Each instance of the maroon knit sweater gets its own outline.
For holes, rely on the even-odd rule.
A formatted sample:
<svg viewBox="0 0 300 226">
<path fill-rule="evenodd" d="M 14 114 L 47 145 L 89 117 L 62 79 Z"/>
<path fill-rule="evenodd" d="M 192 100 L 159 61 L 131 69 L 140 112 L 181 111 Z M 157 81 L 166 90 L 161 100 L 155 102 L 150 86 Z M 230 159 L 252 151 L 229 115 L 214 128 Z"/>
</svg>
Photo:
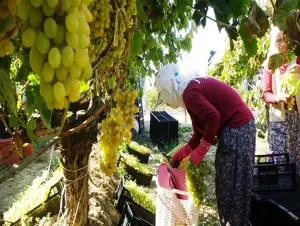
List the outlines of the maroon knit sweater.
<svg viewBox="0 0 300 226">
<path fill-rule="evenodd" d="M 248 123 L 254 117 L 248 106 L 243 101 L 238 93 L 228 85 L 214 78 L 197 78 L 200 84 L 195 81 L 191 81 L 183 92 L 183 100 L 191 118 L 194 131 L 194 135 L 189 142 L 189 146 L 194 150 L 199 144 L 201 137 L 203 137 L 205 141 L 212 143 L 215 137 L 221 135 L 223 129 L 227 127 L 236 128 Z"/>
</svg>

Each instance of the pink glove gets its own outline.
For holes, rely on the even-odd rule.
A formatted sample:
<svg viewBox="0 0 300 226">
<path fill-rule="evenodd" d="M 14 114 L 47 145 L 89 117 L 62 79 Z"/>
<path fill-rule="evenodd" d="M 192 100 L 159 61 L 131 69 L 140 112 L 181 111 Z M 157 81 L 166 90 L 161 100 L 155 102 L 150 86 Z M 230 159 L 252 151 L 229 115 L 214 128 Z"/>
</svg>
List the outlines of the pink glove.
<svg viewBox="0 0 300 226">
<path fill-rule="evenodd" d="M 172 160 L 172 166 L 173 168 L 177 168 L 180 164 L 182 160 L 188 156 L 189 156 L 192 151 L 188 144 L 186 144 L 181 148 L 173 155 Z"/>
<path fill-rule="evenodd" d="M 211 145 L 202 138 L 199 145 L 198 146 L 190 155 L 190 160 L 193 165 L 198 165 L 202 160 L 205 154 L 206 154 L 209 149 Z"/>
</svg>

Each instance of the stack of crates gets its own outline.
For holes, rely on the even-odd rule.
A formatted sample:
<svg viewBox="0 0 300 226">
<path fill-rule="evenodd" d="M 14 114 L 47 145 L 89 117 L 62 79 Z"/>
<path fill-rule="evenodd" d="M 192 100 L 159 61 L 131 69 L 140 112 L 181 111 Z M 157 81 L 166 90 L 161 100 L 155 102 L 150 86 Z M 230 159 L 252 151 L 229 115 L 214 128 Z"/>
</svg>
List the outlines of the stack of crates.
<svg viewBox="0 0 300 226">
<path fill-rule="evenodd" d="M 150 115 L 150 137 L 153 143 L 164 146 L 172 144 L 172 142 L 177 143 L 178 141 L 178 121 L 166 112 L 164 111 L 152 111 Z"/>
</svg>

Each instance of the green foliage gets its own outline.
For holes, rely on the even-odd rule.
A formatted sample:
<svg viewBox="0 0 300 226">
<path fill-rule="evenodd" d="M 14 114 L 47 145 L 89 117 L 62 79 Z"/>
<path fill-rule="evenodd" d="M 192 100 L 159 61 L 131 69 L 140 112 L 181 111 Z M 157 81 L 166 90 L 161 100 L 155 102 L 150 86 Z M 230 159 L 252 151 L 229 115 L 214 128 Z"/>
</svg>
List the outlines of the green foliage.
<svg viewBox="0 0 300 226">
<path fill-rule="evenodd" d="M 16 94 L 15 89 L 11 80 L 8 73 L 2 68 L 0 66 L 0 90 L 1 100 L 3 97 L 3 101 L 7 104 L 7 106 L 9 109 L 11 114 L 13 114 L 16 118 L 17 116 L 16 96 Z"/>
<path fill-rule="evenodd" d="M 246 48 L 240 38 L 235 42 L 235 50 L 230 51 L 229 45 L 227 48 L 222 59 L 222 62 L 219 63 L 210 68 L 208 72 L 209 75 L 217 78 L 233 87 L 234 89 L 238 90 L 243 99 L 250 107 L 255 109 L 258 114 L 258 124 L 261 125 L 260 130 L 265 131 L 266 127 L 266 123 L 265 104 L 262 98 L 262 90 L 261 77 L 256 75 L 260 74 L 259 68 L 261 68 L 262 64 L 266 58 L 268 52 L 270 40 L 269 39 L 269 34 L 265 37 L 259 39 L 258 37 L 257 54 L 251 57 L 249 57 L 247 53 Z M 252 87 L 245 93 L 243 82 L 250 83 L 255 77 L 257 80 L 255 84 L 250 86 Z"/>
<path fill-rule="evenodd" d="M 151 75 L 156 72 L 154 68 L 159 69 L 163 64 L 175 62 L 177 61 L 177 57 L 181 54 L 182 50 L 190 51 L 192 42 L 190 37 L 186 35 L 191 32 L 186 32 L 185 29 L 189 27 L 192 16 L 191 0 L 187 1 L 181 0 L 174 2 L 166 0 L 152 0 L 154 1 L 136 0 L 137 10 L 137 15 L 139 19 L 139 24 L 138 31 L 130 37 L 134 42 L 131 43 L 131 51 L 132 53 L 129 64 L 129 77 L 134 77 L 137 75 L 144 77 L 147 75 Z"/>
<path fill-rule="evenodd" d="M 137 33 L 132 34 L 130 38 L 131 48 L 131 56 L 134 57 L 141 53 L 142 53 L 142 48 L 144 39 L 143 34 L 144 33 L 139 32 L 135 32 Z"/>
<path fill-rule="evenodd" d="M 29 118 L 31 117 L 31 113 L 37 110 L 41 116 L 41 118 L 43 121 L 45 126 L 50 129 L 51 127 L 51 123 L 50 125 L 51 119 L 51 112 L 47 107 L 43 97 L 41 97 L 39 89 L 39 84 L 36 75 L 30 75 L 31 81 L 26 87 L 25 93 L 26 97 L 26 108 L 27 117 Z"/>
<path fill-rule="evenodd" d="M 8 16 L 4 18 L 0 23 L 0 32 L 2 32 L 6 30 L 9 26 L 10 24 L 11 26 L 11 18 L 12 20 L 11 16 Z"/>
<path fill-rule="evenodd" d="M 157 94 L 156 90 L 154 88 L 152 89 L 148 89 L 146 92 L 146 105 L 149 106 L 151 111 L 154 111 L 156 107 L 156 103 L 158 95 Z"/>
</svg>

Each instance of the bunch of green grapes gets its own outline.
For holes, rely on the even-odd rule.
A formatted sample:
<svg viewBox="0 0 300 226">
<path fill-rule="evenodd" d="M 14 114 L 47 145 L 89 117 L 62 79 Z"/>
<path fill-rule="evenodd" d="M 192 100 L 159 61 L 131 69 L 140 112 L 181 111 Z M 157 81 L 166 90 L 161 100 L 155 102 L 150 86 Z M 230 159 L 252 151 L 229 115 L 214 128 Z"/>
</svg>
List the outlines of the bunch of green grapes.
<svg viewBox="0 0 300 226">
<path fill-rule="evenodd" d="M 91 29 L 95 38 L 102 37 L 105 33 L 106 30 L 111 26 L 110 13 L 113 9 L 111 3 L 110 5 L 110 0 L 96 0 L 90 4 L 89 8 L 92 13 L 93 17 L 93 21 L 90 23 Z"/>
<path fill-rule="evenodd" d="M 156 209 L 155 202 L 153 198 L 153 197 L 149 196 L 150 192 L 149 188 L 138 186 L 135 181 L 128 180 L 125 182 L 125 186 L 128 191 L 129 191 L 132 198 L 134 202 L 138 204 L 148 210 L 153 213 L 155 213 Z"/>
<path fill-rule="evenodd" d="M 204 159 L 205 160 L 202 160 L 200 164 L 196 166 L 191 163 L 189 159 L 189 156 L 182 161 L 182 162 L 179 168 L 185 170 L 186 172 L 186 177 L 187 189 L 190 194 L 193 198 L 193 201 L 196 207 L 200 207 L 200 206 L 204 199 L 204 196 L 207 191 L 208 186 L 205 182 L 205 180 L 206 176 L 210 174 L 211 167 L 209 163 Z"/>
<path fill-rule="evenodd" d="M 102 126 L 102 133 L 100 137 L 101 160 L 100 167 L 103 172 L 108 175 L 112 175 L 115 169 L 116 165 L 117 153 L 117 149 L 122 142 L 130 143 L 132 137 L 131 130 L 133 127 L 134 115 L 138 110 L 134 103 L 137 96 L 137 91 L 129 91 L 121 92 L 119 89 L 114 96 L 114 100 L 116 103 L 116 107 L 112 108 L 110 112 L 108 117 L 103 120 L 101 124 Z"/>
<path fill-rule="evenodd" d="M 88 23 L 93 20 L 92 14 L 87 7 L 92 0 L 22 0 L 18 8 L 18 16 L 25 21 L 22 30 L 22 40 L 23 46 L 30 49 L 29 58 L 30 65 L 33 72 L 39 74 L 40 82 L 40 94 L 44 98 L 49 110 L 67 108 L 69 103 L 78 101 L 80 98 L 80 85 L 82 80 L 88 80 L 92 74 L 92 68 L 89 59 L 88 47 L 90 43 L 90 28 Z"/>
<path fill-rule="evenodd" d="M 107 26 L 108 28 L 104 30 L 104 34 L 100 36 L 100 40 L 103 41 L 100 51 L 97 52 L 100 54 L 106 48 L 108 44 L 112 43 L 112 46 L 109 52 L 102 58 L 102 62 L 98 69 L 99 75 L 104 74 L 113 67 L 115 62 L 121 61 L 124 57 L 127 42 L 126 37 L 126 24 L 128 29 L 132 28 L 134 24 L 133 22 L 135 17 L 137 13 L 136 4 L 136 0 L 117 0 L 118 9 L 113 9 L 115 12 L 111 14 L 110 19 L 111 24 Z M 116 17 L 118 15 L 117 24 L 115 23 Z M 122 12 L 123 12 L 125 12 L 125 19 Z M 119 27 L 114 27 L 117 25 Z"/>
<path fill-rule="evenodd" d="M 300 81 L 299 77 L 295 74 L 293 74 L 288 72 L 286 73 L 285 73 L 281 80 L 281 85 L 283 89 L 284 92 L 289 95 L 293 97 L 294 96 L 295 96 L 300 88 Z M 288 104 L 288 109 L 291 110 L 294 108 L 295 103 L 295 98 L 291 98 L 291 100 Z"/>
<path fill-rule="evenodd" d="M 138 144 L 137 142 L 131 141 L 131 143 L 129 145 L 130 148 L 142 154 L 149 154 L 151 153 L 150 149 L 144 146 Z"/>
<path fill-rule="evenodd" d="M 116 106 L 122 113 L 122 115 L 124 123 L 124 136 L 125 138 L 124 140 L 128 145 L 131 141 L 132 136 L 131 132 L 131 129 L 134 128 L 134 114 L 138 112 L 139 108 L 135 105 L 135 101 L 137 97 L 138 94 L 136 90 L 132 91 L 127 91 L 123 92 L 117 91 L 114 97 L 114 101 L 116 102 Z"/>
<path fill-rule="evenodd" d="M 17 8 L 19 5 L 21 0 L 0 0 L 0 24 L 5 24 L 9 23 L 5 28 L 4 30 L 0 32 L 0 40 L 6 36 L 9 31 L 13 29 L 16 25 L 16 17 Z M 8 54 L 12 54 L 14 51 L 14 47 L 13 43 L 9 40 L 6 40 L 0 43 L 0 57 L 2 57 Z M 17 36 L 17 33 L 13 34 Z"/>
<path fill-rule="evenodd" d="M 149 165 L 140 163 L 139 159 L 132 155 L 126 153 L 122 153 L 122 157 L 124 158 L 126 164 L 132 167 L 139 172 L 145 175 L 150 175 L 152 172 L 151 167 Z"/>
</svg>

